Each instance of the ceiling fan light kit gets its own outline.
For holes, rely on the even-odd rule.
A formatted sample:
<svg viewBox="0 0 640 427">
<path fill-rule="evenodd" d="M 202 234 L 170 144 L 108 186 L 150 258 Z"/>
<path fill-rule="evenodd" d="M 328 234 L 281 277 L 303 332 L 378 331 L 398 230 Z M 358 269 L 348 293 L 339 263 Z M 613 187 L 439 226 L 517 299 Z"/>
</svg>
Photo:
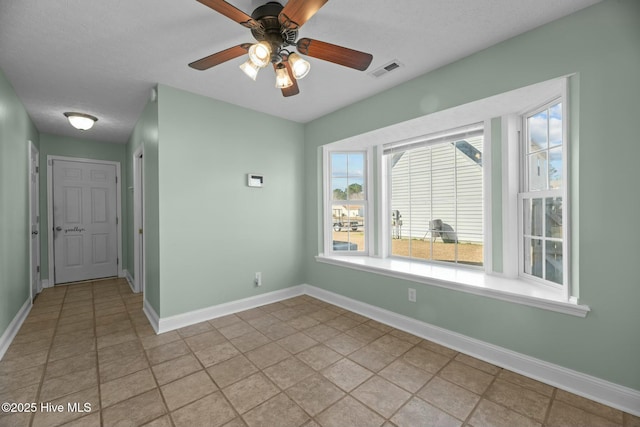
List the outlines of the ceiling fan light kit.
<svg viewBox="0 0 640 427">
<path fill-rule="evenodd" d="M 270 63 L 271 59 L 272 49 L 269 43 L 262 41 L 252 45 L 249 49 L 249 59 L 257 66 L 261 68 L 265 67 Z"/>
<path fill-rule="evenodd" d="M 250 78 L 255 81 L 260 67 L 255 64 L 251 59 L 249 59 L 238 67 Z"/>
<path fill-rule="evenodd" d="M 284 7 L 279 3 L 271 1 L 255 9 L 250 16 L 223 0 L 196 0 L 249 29 L 257 42 L 253 44 L 247 43 L 232 47 L 190 63 L 189 66 L 198 70 L 205 70 L 248 53 L 249 59 L 239 67 L 254 81 L 260 69 L 272 62 L 276 77 L 276 87 L 281 89 L 284 97 L 298 94 L 297 80 L 304 78 L 310 72 L 310 64 L 298 54 L 289 50 L 289 46 L 295 46 L 300 54 L 305 55 L 362 71 L 367 69 L 373 58 L 371 54 L 308 38 L 297 40 L 299 28 L 313 16 L 328 0 L 289 0 Z"/>
<path fill-rule="evenodd" d="M 292 68 L 293 73 L 294 77 L 298 80 L 303 78 L 309 73 L 310 69 L 310 63 L 302 58 L 301 56 L 296 53 L 290 53 L 288 60 Z"/>
<path fill-rule="evenodd" d="M 75 128 L 79 130 L 88 130 L 92 128 L 95 123 L 98 119 L 91 115 L 82 113 L 74 112 L 65 112 L 64 115 L 68 120 L 71 125 Z"/>
<path fill-rule="evenodd" d="M 285 66 L 281 62 L 276 67 L 276 82 L 275 87 L 281 89 L 288 88 L 293 85 L 293 81 L 290 77 L 288 72 Z"/>
</svg>

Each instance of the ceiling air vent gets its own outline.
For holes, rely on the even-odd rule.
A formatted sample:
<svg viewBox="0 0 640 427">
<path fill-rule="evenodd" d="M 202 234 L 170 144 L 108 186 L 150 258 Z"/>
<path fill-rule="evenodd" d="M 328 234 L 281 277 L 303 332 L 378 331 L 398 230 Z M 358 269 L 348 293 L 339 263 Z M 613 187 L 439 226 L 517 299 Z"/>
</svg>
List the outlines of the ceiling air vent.
<svg viewBox="0 0 640 427">
<path fill-rule="evenodd" d="M 403 66 L 398 60 L 392 60 L 392 61 L 376 69 L 369 73 L 369 75 L 374 76 L 372 77 L 378 78 L 391 72 Z"/>
</svg>

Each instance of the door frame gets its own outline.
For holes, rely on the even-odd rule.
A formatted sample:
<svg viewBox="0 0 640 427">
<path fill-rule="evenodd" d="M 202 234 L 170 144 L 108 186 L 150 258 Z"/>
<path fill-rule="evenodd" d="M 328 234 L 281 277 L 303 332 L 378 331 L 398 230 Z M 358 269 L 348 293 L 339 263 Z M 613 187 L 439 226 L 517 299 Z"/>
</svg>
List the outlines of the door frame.
<svg viewBox="0 0 640 427">
<path fill-rule="evenodd" d="M 48 221 L 47 225 L 48 247 L 48 262 L 49 286 L 55 286 L 54 264 L 53 211 L 53 161 L 55 160 L 82 163 L 91 163 L 116 166 L 116 213 L 117 217 L 116 230 L 117 252 L 117 265 L 118 277 L 124 277 L 123 268 L 122 243 L 122 233 L 121 188 L 122 184 L 120 162 L 82 158 L 52 155 L 47 155 L 47 213 Z"/>
<path fill-rule="evenodd" d="M 134 282 L 135 292 L 142 292 L 144 295 L 145 285 L 145 272 L 146 246 L 144 243 L 145 230 L 144 225 L 144 149 L 141 145 L 133 154 L 133 207 L 134 225 L 133 229 L 134 245 Z M 140 229 L 144 230 L 142 234 L 138 233 Z"/>
<path fill-rule="evenodd" d="M 39 208 L 40 204 L 39 183 L 40 178 L 39 171 L 39 150 L 31 140 L 29 140 L 29 191 L 29 237 L 30 259 L 30 281 L 29 283 L 31 302 L 37 294 L 41 292 L 42 288 L 40 265 L 40 261 L 41 239 L 40 235 L 41 231 L 41 225 Z M 37 217 L 37 229 L 33 231 L 31 221 L 34 211 Z M 34 278 L 34 256 L 35 256 L 37 267 L 36 277 Z M 32 233 L 37 230 L 36 245 L 33 240 Z M 34 157 L 36 161 L 36 172 L 32 169 Z M 36 280 L 36 292 L 34 295 L 33 288 L 34 279 Z M 31 179 L 35 172 L 36 178 L 34 183 Z M 35 203 L 31 202 L 35 199 Z M 33 197 L 35 192 L 35 198 Z"/>
</svg>

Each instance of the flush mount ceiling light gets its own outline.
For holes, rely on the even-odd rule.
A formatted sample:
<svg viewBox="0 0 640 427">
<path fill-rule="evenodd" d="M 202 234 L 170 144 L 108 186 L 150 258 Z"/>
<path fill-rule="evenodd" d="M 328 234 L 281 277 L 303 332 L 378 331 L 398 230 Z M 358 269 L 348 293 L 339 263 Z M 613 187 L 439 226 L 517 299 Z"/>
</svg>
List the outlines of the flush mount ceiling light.
<svg viewBox="0 0 640 427">
<path fill-rule="evenodd" d="M 297 53 L 286 50 L 290 46 L 296 46 L 298 53 L 362 71 L 367 69 L 373 58 L 371 54 L 308 38 L 297 39 L 299 28 L 311 18 L 328 0 L 289 0 L 284 7 L 279 3 L 271 1 L 255 9 L 250 16 L 223 0 L 196 0 L 249 29 L 258 43 L 244 43 L 227 49 L 190 63 L 189 66 L 198 70 L 205 70 L 248 53 L 249 59 L 239 67 L 254 81 L 259 70 L 272 62 L 276 75 L 276 87 L 281 89 L 283 96 L 288 97 L 299 93 L 297 81 L 307 75 L 311 65 Z"/>
<path fill-rule="evenodd" d="M 98 119 L 95 117 L 87 114 L 75 112 L 65 112 L 64 114 L 68 119 L 70 124 L 75 128 L 79 130 L 87 130 L 93 127 L 93 126 Z"/>
</svg>

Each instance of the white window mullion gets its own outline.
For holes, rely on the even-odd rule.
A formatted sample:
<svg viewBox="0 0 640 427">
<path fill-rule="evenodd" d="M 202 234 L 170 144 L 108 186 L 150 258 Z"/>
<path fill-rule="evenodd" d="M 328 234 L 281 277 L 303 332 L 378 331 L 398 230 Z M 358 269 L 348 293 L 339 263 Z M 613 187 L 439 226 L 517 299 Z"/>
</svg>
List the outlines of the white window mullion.
<svg viewBox="0 0 640 427">
<path fill-rule="evenodd" d="M 458 175 L 457 154 L 456 149 L 457 151 L 456 141 L 454 141 L 452 150 L 454 170 L 453 172 L 454 198 L 454 205 L 453 203 L 454 215 L 455 229 L 459 231 L 458 218 Z M 457 264 L 459 259 L 458 254 L 458 239 L 456 238 L 454 249 L 454 259 Z"/>
</svg>

